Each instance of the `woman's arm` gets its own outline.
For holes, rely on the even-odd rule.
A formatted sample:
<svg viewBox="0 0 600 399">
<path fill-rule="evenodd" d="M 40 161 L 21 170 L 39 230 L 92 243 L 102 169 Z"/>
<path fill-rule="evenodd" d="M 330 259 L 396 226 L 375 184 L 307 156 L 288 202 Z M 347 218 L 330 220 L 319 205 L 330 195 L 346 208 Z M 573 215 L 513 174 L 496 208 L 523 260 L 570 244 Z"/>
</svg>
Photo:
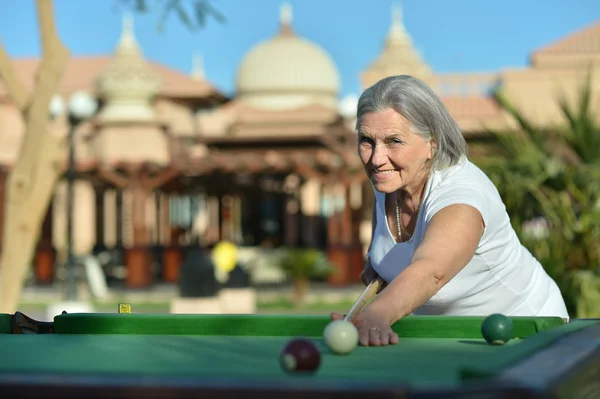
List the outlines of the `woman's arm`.
<svg viewBox="0 0 600 399">
<path fill-rule="evenodd" d="M 427 228 L 422 242 L 414 253 L 411 264 L 388 285 L 368 307 L 372 310 L 386 317 L 390 325 L 409 314 L 422 305 L 434 295 L 468 264 L 478 246 L 485 227 L 481 213 L 471 205 L 455 204 L 446 207 L 437 212 L 432 218 Z"/>
</svg>

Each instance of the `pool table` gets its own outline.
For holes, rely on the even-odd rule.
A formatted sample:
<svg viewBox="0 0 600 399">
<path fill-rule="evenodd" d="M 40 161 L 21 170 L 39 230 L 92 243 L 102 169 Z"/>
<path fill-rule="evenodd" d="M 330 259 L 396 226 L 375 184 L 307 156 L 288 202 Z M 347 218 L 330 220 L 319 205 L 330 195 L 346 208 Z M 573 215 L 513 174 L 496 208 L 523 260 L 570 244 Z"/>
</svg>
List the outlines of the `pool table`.
<svg viewBox="0 0 600 399">
<path fill-rule="evenodd" d="M 574 320 L 567 324 L 557 318 L 513 317 L 514 338 L 504 345 L 492 346 L 480 336 L 483 317 L 408 316 L 392 327 L 400 336 L 400 344 L 383 347 L 358 347 L 347 355 L 333 355 L 322 342 L 322 333 L 329 320 L 327 316 L 311 315 L 201 315 L 114 313 L 58 314 L 52 322 L 40 322 L 18 312 L 0 316 L 0 397 L 43 398 L 179 398 L 300 397 L 321 398 L 543 398 L 600 398 L 600 320 Z M 297 336 L 313 339 L 321 352 L 321 367 L 313 374 L 284 372 L 279 363 L 279 354 L 286 343 Z"/>
</svg>

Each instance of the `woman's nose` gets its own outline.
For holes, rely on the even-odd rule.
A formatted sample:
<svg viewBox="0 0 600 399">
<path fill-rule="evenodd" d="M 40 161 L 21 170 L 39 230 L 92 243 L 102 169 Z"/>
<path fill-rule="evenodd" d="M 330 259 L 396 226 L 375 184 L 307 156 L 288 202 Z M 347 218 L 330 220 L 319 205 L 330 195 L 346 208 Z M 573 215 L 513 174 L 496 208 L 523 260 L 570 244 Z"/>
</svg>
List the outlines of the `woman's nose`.
<svg viewBox="0 0 600 399">
<path fill-rule="evenodd" d="M 373 148 L 372 161 L 373 165 L 376 166 L 382 165 L 386 162 L 387 156 L 387 152 L 386 152 L 384 147 L 380 146 L 374 146 Z"/>
</svg>

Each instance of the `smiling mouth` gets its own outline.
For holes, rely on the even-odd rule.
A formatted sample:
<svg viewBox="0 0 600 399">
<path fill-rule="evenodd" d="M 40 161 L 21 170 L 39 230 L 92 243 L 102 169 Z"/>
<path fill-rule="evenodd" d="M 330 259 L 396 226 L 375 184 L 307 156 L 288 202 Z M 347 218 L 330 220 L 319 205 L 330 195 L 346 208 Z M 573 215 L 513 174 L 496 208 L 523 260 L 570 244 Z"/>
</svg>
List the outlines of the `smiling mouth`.
<svg viewBox="0 0 600 399">
<path fill-rule="evenodd" d="M 376 174 L 391 174 L 396 172 L 398 172 L 394 169 L 390 170 L 373 170 L 373 173 Z"/>
</svg>

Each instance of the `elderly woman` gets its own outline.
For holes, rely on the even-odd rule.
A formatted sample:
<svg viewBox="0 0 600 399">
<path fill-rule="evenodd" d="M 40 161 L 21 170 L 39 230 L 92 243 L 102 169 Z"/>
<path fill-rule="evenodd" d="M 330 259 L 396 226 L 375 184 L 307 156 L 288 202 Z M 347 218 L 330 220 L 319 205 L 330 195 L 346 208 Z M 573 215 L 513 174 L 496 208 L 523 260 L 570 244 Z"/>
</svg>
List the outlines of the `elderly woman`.
<svg viewBox="0 0 600 399">
<path fill-rule="evenodd" d="M 398 343 L 398 338 L 390 326 L 408 314 L 435 315 L 485 315 L 501 313 L 511 316 L 556 316 L 568 319 L 567 310 L 559 289 L 540 264 L 519 241 L 496 187 L 481 170 L 467 159 L 467 145 L 458 126 L 436 94 L 422 82 L 410 76 L 394 76 L 383 79 L 365 91 L 359 99 L 357 112 L 358 152 L 366 173 L 373 185 L 376 199 L 373 211 L 373 236 L 362 277 L 365 285 L 378 276 L 388 284 L 379 294 L 355 319 L 362 345 L 383 345 Z M 332 314 L 333 319 L 341 318 L 340 314 Z"/>
</svg>

